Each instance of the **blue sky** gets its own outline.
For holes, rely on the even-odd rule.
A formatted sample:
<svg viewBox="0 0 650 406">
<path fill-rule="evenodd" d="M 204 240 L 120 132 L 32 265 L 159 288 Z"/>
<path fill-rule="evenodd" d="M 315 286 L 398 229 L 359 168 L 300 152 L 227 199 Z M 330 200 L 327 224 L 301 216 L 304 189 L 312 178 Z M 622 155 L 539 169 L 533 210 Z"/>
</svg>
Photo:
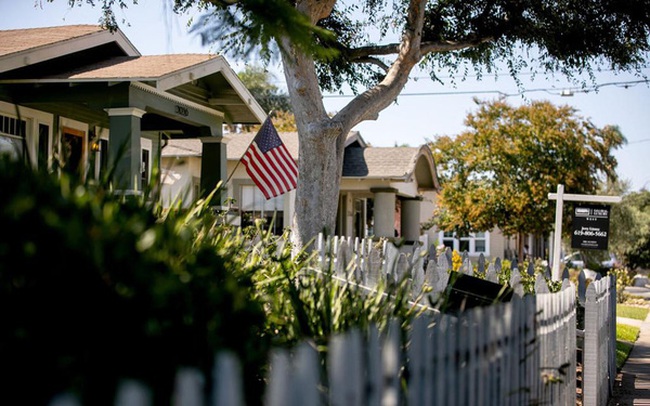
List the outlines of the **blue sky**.
<svg viewBox="0 0 650 406">
<path fill-rule="evenodd" d="M 574 91 L 570 98 L 559 95 L 563 90 L 574 87 L 560 77 L 545 77 L 538 75 L 533 81 L 529 75 L 520 76 L 525 91 L 522 97 L 513 79 L 504 73 L 497 78 L 488 75 L 479 81 L 472 77 L 455 85 L 434 83 L 423 73 L 416 72 L 396 103 L 382 112 L 377 120 L 362 123 L 355 128 L 371 145 L 388 146 L 407 144 L 417 146 L 440 135 L 453 135 L 465 130 L 463 122 L 467 114 L 475 110 L 473 98 L 492 99 L 499 97 L 499 92 L 506 94 L 509 104 L 516 105 L 533 100 L 548 100 L 557 105 L 570 105 L 578 110 L 578 114 L 590 120 L 599 127 L 610 124 L 619 126 L 629 143 L 614 153 L 619 163 L 617 171 L 622 179 L 630 180 L 633 190 L 650 189 L 650 86 L 646 83 L 631 83 L 642 79 L 634 75 L 605 72 L 597 74 L 595 83 L 601 87 L 596 91 Z M 140 0 L 137 5 L 117 13 L 122 30 L 140 52 L 146 55 L 173 53 L 218 53 L 218 49 L 202 45 L 197 35 L 187 33 L 189 16 L 177 16 L 166 10 L 165 1 L 155 0 Z M 101 10 L 86 5 L 69 9 L 67 0 L 56 0 L 52 3 L 38 0 L 0 0 L 0 29 L 28 28 L 72 24 L 96 24 Z M 336 111 L 344 106 L 350 97 L 324 97 L 327 111 Z M 236 72 L 243 68 L 242 62 L 228 58 Z M 282 73 L 276 73 L 278 87 L 284 88 Z M 650 67 L 642 72 L 650 77 Z M 281 72 L 279 66 L 270 70 Z"/>
</svg>

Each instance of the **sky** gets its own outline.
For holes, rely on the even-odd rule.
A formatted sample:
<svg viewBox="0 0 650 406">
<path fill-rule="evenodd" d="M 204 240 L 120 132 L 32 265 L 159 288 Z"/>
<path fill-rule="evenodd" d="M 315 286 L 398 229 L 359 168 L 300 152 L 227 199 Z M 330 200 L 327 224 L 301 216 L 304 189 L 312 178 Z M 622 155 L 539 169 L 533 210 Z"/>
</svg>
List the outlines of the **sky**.
<svg viewBox="0 0 650 406">
<path fill-rule="evenodd" d="M 618 162 L 617 172 L 620 178 L 630 182 L 631 190 L 650 189 L 650 83 L 634 83 L 645 79 L 629 73 L 597 72 L 595 83 L 597 88 L 578 89 L 560 76 L 552 77 L 538 75 L 534 77 L 525 73 L 519 76 L 523 86 L 518 88 L 514 80 L 505 73 L 496 76 L 484 76 L 480 81 L 471 76 L 461 83 L 452 84 L 442 71 L 440 75 L 445 83 L 434 83 L 423 72 L 414 72 L 411 79 L 395 103 L 380 113 L 377 121 L 366 121 L 356 126 L 362 137 L 373 146 L 421 145 L 440 135 L 455 135 L 465 130 L 464 121 L 468 113 L 476 111 L 475 97 L 485 101 L 503 97 L 514 107 L 535 100 L 547 100 L 556 105 L 568 105 L 576 109 L 578 115 L 589 120 L 597 126 L 617 125 L 629 143 L 614 152 Z M 167 2 L 159 0 L 139 0 L 137 5 L 118 11 L 118 24 L 127 37 L 143 55 L 178 53 L 219 53 L 218 47 L 202 45 L 200 38 L 188 30 L 189 15 L 174 15 L 166 7 Z M 51 3 L 44 0 L 0 0 L 0 29 L 30 28 L 74 24 L 97 24 L 101 9 L 87 5 L 70 9 L 67 0 L 55 0 Z M 350 100 L 351 96 L 323 95 L 327 112 L 337 112 Z M 275 73 L 276 85 L 281 89 L 286 89 L 280 66 L 271 66 L 270 70 Z M 244 62 L 227 58 L 235 71 L 243 70 Z M 641 72 L 650 77 L 650 67 Z M 570 90 L 573 96 L 561 96 Z"/>
</svg>

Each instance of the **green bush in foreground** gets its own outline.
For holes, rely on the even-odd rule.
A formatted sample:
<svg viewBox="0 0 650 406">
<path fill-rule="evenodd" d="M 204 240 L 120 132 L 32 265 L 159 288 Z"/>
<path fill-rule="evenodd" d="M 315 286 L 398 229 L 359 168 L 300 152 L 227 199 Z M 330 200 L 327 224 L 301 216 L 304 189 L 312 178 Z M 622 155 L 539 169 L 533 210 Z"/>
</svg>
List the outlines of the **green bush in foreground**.
<svg viewBox="0 0 650 406">
<path fill-rule="evenodd" d="M 0 158 L 0 222 L 3 231 L 0 241 L 0 369 L 4 399 L 20 399 L 20 404 L 45 404 L 55 394 L 71 390 L 87 405 L 112 405 L 116 385 L 124 378 L 138 379 L 150 387 L 156 404 L 168 404 L 175 372 L 180 366 L 195 366 L 209 375 L 215 351 L 228 348 L 244 361 L 248 394 L 254 398 L 261 392 L 258 374 L 268 350 L 261 333 L 265 318 L 261 303 L 254 299 L 251 277 L 255 270 L 246 264 L 243 238 L 235 238 L 228 230 L 211 227 L 217 220 L 200 204 L 189 214 L 168 216 L 163 222 L 144 201 L 121 199 L 99 188 L 92 190 L 64 175 L 60 179 L 47 173 L 35 172 L 19 163 Z"/>
<path fill-rule="evenodd" d="M 324 361 L 330 335 L 355 327 L 366 328 L 371 322 L 384 327 L 392 316 L 401 319 L 405 330 L 418 308 L 409 303 L 409 290 L 405 280 L 374 293 L 336 279 L 331 269 L 324 269 L 306 252 L 294 258 L 286 235 L 279 238 L 263 231 L 260 224 L 245 230 L 229 226 L 208 206 L 209 201 L 199 202 L 187 212 L 170 210 L 165 213 L 142 199 L 123 199 L 102 188 L 86 186 L 69 177 L 41 173 L 0 157 L 0 223 L 4 232 L 0 238 L 0 377 L 4 385 L 3 399 L 20 399 L 20 404 L 45 404 L 55 395 L 70 391 L 86 405 L 113 405 L 116 387 L 122 379 L 136 379 L 151 388 L 154 404 L 169 404 L 175 371 L 184 366 L 200 368 L 209 384 L 215 352 L 226 348 L 235 352 L 243 364 L 246 404 L 261 403 L 270 346 L 291 346 L 306 338 L 316 343 Z"/>
</svg>

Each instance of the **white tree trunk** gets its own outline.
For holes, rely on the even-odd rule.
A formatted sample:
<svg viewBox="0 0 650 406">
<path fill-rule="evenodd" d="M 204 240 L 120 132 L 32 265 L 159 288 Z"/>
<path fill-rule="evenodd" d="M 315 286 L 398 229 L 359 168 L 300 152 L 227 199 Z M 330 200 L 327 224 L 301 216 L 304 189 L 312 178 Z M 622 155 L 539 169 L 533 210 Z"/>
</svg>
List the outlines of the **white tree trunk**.
<svg viewBox="0 0 650 406">
<path fill-rule="evenodd" d="M 356 97 L 331 119 L 328 115 L 323 103 L 313 58 L 297 49 L 286 39 L 281 41 L 284 52 L 282 56 L 285 77 L 299 135 L 299 173 L 293 222 L 293 232 L 294 252 L 304 248 L 321 232 L 332 234 L 335 230 L 345 140 L 349 131 L 360 122 L 378 117 L 378 113 L 391 104 L 399 94 L 407 82 L 410 71 L 421 58 L 420 43 L 426 0 L 411 0 L 407 19 L 410 23 L 403 34 L 397 57 L 380 83 Z M 296 6 L 314 22 L 328 14 L 335 1 L 301 0 Z"/>
</svg>

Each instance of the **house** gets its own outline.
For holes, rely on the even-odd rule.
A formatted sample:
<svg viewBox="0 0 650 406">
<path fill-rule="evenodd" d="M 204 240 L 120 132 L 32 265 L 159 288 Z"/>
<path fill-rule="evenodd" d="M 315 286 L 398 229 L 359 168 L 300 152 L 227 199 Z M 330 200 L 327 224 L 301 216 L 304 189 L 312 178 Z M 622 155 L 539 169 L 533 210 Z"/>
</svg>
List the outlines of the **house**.
<svg viewBox="0 0 650 406">
<path fill-rule="evenodd" d="M 435 204 L 436 192 L 439 187 L 433 158 L 428 146 L 387 148 L 369 146 L 358 132 L 351 132 L 346 141 L 336 227 L 336 234 L 353 237 L 375 236 L 380 237 L 403 237 L 408 243 L 422 239 L 421 224 L 430 219 Z M 267 201 L 239 162 L 254 137 L 255 133 L 233 133 L 224 135 L 227 157 L 227 170 L 230 179 L 227 185 L 227 195 L 230 202 L 234 225 L 247 225 L 257 218 L 275 219 L 274 231 L 279 233 L 284 227 L 290 227 L 294 209 L 293 205 L 295 190 Z M 161 195 L 164 205 L 180 204 L 186 206 L 200 194 L 201 154 L 200 144 L 196 139 L 171 140 L 162 148 L 162 190 Z M 294 159 L 298 159 L 298 133 L 279 133 L 280 137 Z"/>
<path fill-rule="evenodd" d="M 264 120 L 266 115 L 221 55 L 187 54 L 142 56 L 120 30 L 111 32 L 94 25 L 71 25 L 65 26 L 0 31 L 0 151 L 8 151 L 27 160 L 35 167 L 51 168 L 55 159 L 62 169 L 85 179 L 97 178 L 110 168 L 115 170 L 113 189 L 126 195 L 140 194 L 151 182 L 159 182 L 150 175 L 160 162 L 161 145 L 169 140 L 192 139 L 198 142 L 202 159 L 210 163 L 202 166 L 200 176 L 201 190 L 209 190 L 226 177 L 225 145 L 222 141 L 223 123 L 259 124 Z"/>
</svg>

